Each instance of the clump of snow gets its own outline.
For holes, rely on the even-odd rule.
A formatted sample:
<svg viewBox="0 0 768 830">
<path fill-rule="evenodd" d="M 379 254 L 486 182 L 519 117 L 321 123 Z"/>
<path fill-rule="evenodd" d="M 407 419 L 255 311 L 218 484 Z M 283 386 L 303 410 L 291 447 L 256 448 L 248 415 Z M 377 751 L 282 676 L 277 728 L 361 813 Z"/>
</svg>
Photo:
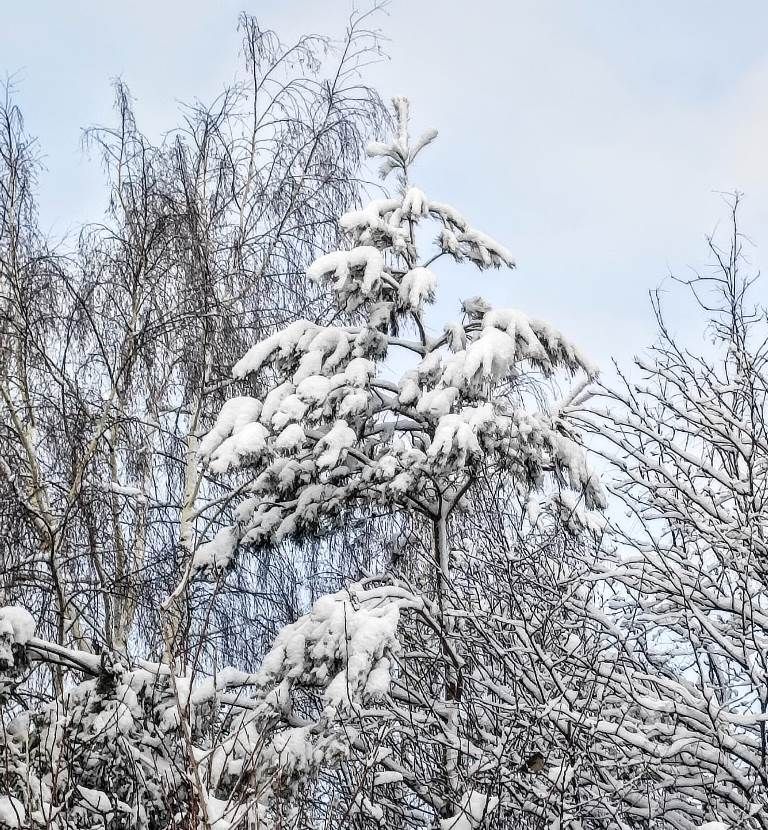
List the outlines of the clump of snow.
<svg viewBox="0 0 768 830">
<path fill-rule="evenodd" d="M 217 532 L 213 539 L 198 546 L 193 556 L 192 565 L 193 570 L 197 571 L 206 569 L 216 572 L 224 571 L 228 566 L 234 553 L 237 542 L 237 535 L 232 527 L 224 527 Z"/>
<path fill-rule="evenodd" d="M 416 218 L 427 215 L 429 211 L 429 202 L 423 191 L 416 187 L 410 187 L 406 192 L 402 201 L 402 211 L 404 216 L 411 218 Z"/>
<path fill-rule="evenodd" d="M 452 468 L 456 467 L 463 468 L 479 457 L 482 453 L 479 436 L 484 429 L 495 424 L 496 417 L 492 406 L 487 403 L 477 407 L 464 407 L 460 412 L 443 415 L 438 422 L 433 441 L 428 452 L 428 456 L 443 466 Z"/>
<path fill-rule="evenodd" d="M 449 349 L 453 352 L 457 352 L 465 349 L 467 344 L 467 334 L 463 326 L 457 322 L 449 322 L 444 325 L 444 336 Z"/>
<path fill-rule="evenodd" d="M 363 413 L 367 410 L 370 399 L 368 394 L 364 391 L 356 389 L 344 395 L 338 411 L 339 416 L 343 417 L 352 416 L 357 416 Z"/>
<path fill-rule="evenodd" d="M 333 426 L 318 442 L 316 449 L 318 454 L 317 463 L 319 469 L 332 468 L 338 465 L 346 455 L 347 451 L 355 444 L 356 438 L 355 433 L 344 420 L 339 420 Z"/>
<path fill-rule="evenodd" d="M 347 365 L 344 371 L 344 376 L 345 382 L 351 386 L 358 387 L 366 387 L 371 377 L 375 376 L 376 367 L 374 362 L 362 357 L 354 357 Z"/>
<path fill-rule="evenodd" d="M 221 473 L 238 465 L 243 457 L 261 453 L 265 447 L 266 431 L 257 421 L 262 413 L 262 404 L 256 399 L 244 395 L 229 400 L 223 406 L 213 427 L 200 443 L 198 452 L 201 457 L 207 459 L 213 471 Z"/>
<path fill-rule="evenodd" d="M 305 378 L 297 385 L 296 392 L 296 396 L 303 402 L 309 404 L 318 404 L 323 402 L 326 398 L 331 388 L 332 383 L 330 378 L 320 375 L 312 375 Z"/>
<path fill-rule="evenodd" d="M 519 358 L 556 366 L 563 365 L 573 370 L 582 369 L 589 375 L 595 374 L 596 370 L 574 345 L 569 342 L 558 330 L 546 322 L 532 318 L 515 309 L 492 309 L 483 315 L 482 325 L 484 329 L 496 328 L 506 332 L 516 343 Z"/>
<path fill-rule="evenodd" d="M 401 782 L 403 779 L 402 773 L 395 771 L 379 771 L 374 776 L 372 784 L 374 787 L 390 785 Z"/>
<path fill-rule="evenodd" d="M 399 618 L 399 608 L 396 601 L 354 604 L 347 590 L 318 599 L 309 614 L 281 630 L 272 648 L 263 661 L 258 677 L 262 684 L 269 685 L 287 680 L 289 684 L 300 682 L 325 685 L 323 699 L 330 712 L 345 710 L 354 703 L 369 699 L 383 699 L 389 692 L 391 681 L 391 665 L 387 654 L 400 649 L 396 634 Z"/>
<path fill-rule="evenodd" d="M 8 828 L 20 828 L 26 826 L 26 812 L 23 803 L 18 799 L 14 797 L 6 795 L 0 795 L 0 824 Z"/>
<path fill-rule="evenodd" d="M 403 277 L 399 287 L 399 300 L 402 306 L 416 312 L 420 311 L 423 305 L 434 301 L 437 284 L 437 279 L 434 273 L 425 267 L 418 267 L 408 271 Z"/>
<path fill-rule="evenodd" d="M 457 234 L 459 245 L 465 255 L 479 266 L 484 268 L 506 266 L 514 268 L 515 262 L 510 252 L 503 246 L 489 236 L 475 229 L 470 228 Z"/>
<path fill-rule="evenodd" d="M 211 455 L 210 468 L 214 473 L 223 473 L 230 469 L 240 466 L 243 459 L 250 457 L 258 457 L 266 448 L 266 441 L 269 433 L 262 424 L 255 422 L 246 424 L 236 431 L 216 448 Z"/>
<path fill-rule="evenodd" d="M 0 608 L 0 631 L 10 632 L 14 642 L 20 645 L 25 645 L 34 635 L 36 625 L 36 621 L 30 612 L 25 609 L 18 606 L 5 606 Z"/>
<path fill-rule="evenodd" d="M 417 402 L 416 407 L 417 412 L 425 414 L 431 418 L 436 420 L 449 413 L 453 404 L 458 396 L 459 390 L 454 387 L 447 387 L 429 390 L 423 393 Z"/>
<path fill-rule="evenodd" d="M 129 706 L 121 701 L 109 701 L 103 710 L 97 713 L 92 723 L 93 733 L 106 734 L 116 738 L 120 735 L 128 735 L 134 727 L 134 719 Z"/>
<path fill-rule="evenodd" d="M 116 811 L 124 813 L 131 813 L 131 808 L 127 804 L 100 790 L 86 787 L 82 785 L 78 785 L 79 802 L 87 811 L 98 813 L 108 822 L 113 818 Z"/>
<path fill-rule="evenodd" d="M 470 385 L 486 380 L 497 380 L 507 375 L 514 364 L 516 355 L 514 340 L 504 333 L 495 329 L 491 329 L 484 332 L 464 350 L 458 351 L 448 360 L 442 380 L 445 385 L 465 389 Z"/>
<path fill-rule="evenodd" d="M 277 437 L 274 443 L 274 447 L 279 451 L 290 452 L 295 451 L 304 445 L 306 438 L 304 430 L 300 424 L 296 423 L 292 423 L 287 425 Z"/>
<path fill-rule="evenodd" d="M 260 417 L 260 422 L 269 427 L 274 425 L 273 421 L 276 415 L 281 409 L 283 402 L 295 394 L 295 387 L 291 382 L 287 381 L 270 390 L 264 401 Z M 282 427 L 278 426 L 276 428 L 280 429 Z"/>
<path fill-rule="evenodd" d="M 379 199 L 371 201 L 364 209 L 347 212 L 341 216 L 340 221 L 340 226 L 353 235 L 354 240 L 359 243 L 367 243 L 377 240 L 387 240 L 396 250 L 402 250 L 406 247 L 407 231 L 399 224 L 402 213 L 402 207 L 400 199 Z"/>
<path fill-rule="evenodd" d="M 335 251 L 320 257 L 307 269 L 307 276 L 318 282 L 325 278 L 334 278 L 333 288 L 340 294 L 346 295 L 358 288 L 363 296 L 370 296 L 380 281 L 384 270 L 384 259 L 380 251 L 372 246 L 360 246 L 348 251 Z"/>
<path fill-rule="evenodd" d="M 498 798 L 476 791 L 468 791 L 461 800 L 458 810 L 454 816 L 440 821 L 441 830 L 476 830 L 480 828 L 487 815 L 493 812 L 498 805 Z"/>
<path fill-rule="evenodd" d="M 250 373 L 259 371 L 266 361 L 276 352 L 284 357 L 294 350 L 307 333 L 312 333 L 318 328 L 315 324 L 303 319 L 290 324 L 280 331 L 252 346 L 246 354 L 233 367 L 233 377 L 240 379 Z"/>
<path fill-rule="evenodd" d="M 288 424 L 295 424 L 301 420 L 306 414 L 309 408 L 309 402 L 305 401 L 296 393 L 289 394 L 280 401 L 276 409 L 271 415 L 269 423 L 273 429 L 279 432 Z"/>
<path fill-rule="evenodd" d="M 249 423 L 258 420 L 261 410 L 261 403 L 256 399 L 245 396 L 239 396 L 226 401 L 223 405 L 213 427 L 200 443 L 198 452 L 203 457 L 208 457 L 227 437 L 240 430 Z"/>
<path fill-rule="evenodd" d="M 264 816 L 264 806 L 257 803 L 252 804 L 234 799 L 219 799 L 207 794 L 205 799 L 208 824 L 211 830 L 231 830 L 239 827 L 250 826 L 261 827 Z M 254 825 L 247 821 L 249 815 L 254 814 Z"/>
</svg>

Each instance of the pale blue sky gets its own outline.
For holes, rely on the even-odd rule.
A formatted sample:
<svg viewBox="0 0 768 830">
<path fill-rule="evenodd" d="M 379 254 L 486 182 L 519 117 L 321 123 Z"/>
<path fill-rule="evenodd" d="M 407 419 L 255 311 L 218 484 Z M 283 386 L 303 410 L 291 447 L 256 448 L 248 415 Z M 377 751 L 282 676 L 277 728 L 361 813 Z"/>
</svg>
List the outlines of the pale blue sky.
<svg viewBox="0 0 768 830">
<path fill-rule="evenodd" d="M 624 359 L 648 342 L 653 332 L 646 294 L 671 271 L 680 274 L 705 260 L 704 237 L 726 214 L 717 191 L 744 190 L 743 225 L 756 244 L 751 258 L 759 268 L 768 246 L 768 168 L 763 158 L 768 144 L 768 3 L 727 4 L 713 0 L 590 0 L 586 2 L 499 0 L 394 0 L 379 22 L 388 38 L 390 59 L 373 69 L 371 77 L 385 95 L 405 94 L 412 98 L 416 129 L 435 125 L 442 137 L 422 158 L 419 182 L 429 195 L 457 206 L 476 226 L 502 240 L 517 256 L 518 271 L 487 278 L 466 270 L 449 275 L 444 288 L 451 309 L 457 298 L 481 292 L 494 301 L 552 320 L 601 364 L 613 353 Z M 351 6 L 346 0 L 262 2 L 240 0 L 134 0 L 128 3 L 74 0 L 6 1 L 0 29 L 0 73 L 14 73 L 29 129 L 39 136 L 48 169 L 41 181 L 43 223 L 59 235 L 83 218 L 97 219 L 104 208 L 99 166 L 80 153 L 80 128 L 110 119 L 111 78 L 121 75 L 135 94 L 140 126 L 154 137 L 177 124 L 177 101 L 212 98 L 234 74 L 239 40 L 235 27 L 238 10 L 246 9 L 287 38 L 302 31 L 340 33 Z"/>
</svg>

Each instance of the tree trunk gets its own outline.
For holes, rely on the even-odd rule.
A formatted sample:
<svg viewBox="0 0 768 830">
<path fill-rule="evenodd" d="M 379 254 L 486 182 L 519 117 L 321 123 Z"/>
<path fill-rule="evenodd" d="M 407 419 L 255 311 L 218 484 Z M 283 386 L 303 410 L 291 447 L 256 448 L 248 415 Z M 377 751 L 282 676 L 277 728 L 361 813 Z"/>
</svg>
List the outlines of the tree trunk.
<svg viewBox="0 0 768 830">
<path fill-rule="evenodd" d="M 458 770 L 459 764 L 459 711 L 461 692 L 459 669 L 455 662 L 454 643 L 454 619 L 451 613 L 449 596 L 450 586 L 450 550 L 448 536 L 447 515 L 442 510 L 440 516 L 434 523 L 435 561 L 438 570 L 437 591 L 440 618 L 439 622 L 442 633 L 441 647 L 443 662 L 443 699 L 447 715 L 444 735 L 446 743 L 443 762 L 446 791 L 446 812 L 449 816 L 454 814 L 458 800 L 459 792 Z"/>
</svg>

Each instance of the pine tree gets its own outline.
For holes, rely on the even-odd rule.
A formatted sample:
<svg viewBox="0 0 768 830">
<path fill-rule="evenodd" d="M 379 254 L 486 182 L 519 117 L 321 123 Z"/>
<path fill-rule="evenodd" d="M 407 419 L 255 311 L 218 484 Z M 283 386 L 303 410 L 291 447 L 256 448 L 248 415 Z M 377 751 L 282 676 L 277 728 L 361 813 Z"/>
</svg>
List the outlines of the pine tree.
<svg viewBox="0 0 768 830">
<path fill-rule="evenodd" d="M 417 513 L 434 525 L 436 568 L 449 574 L 448 520 L 483 466 L 503 466 L 513 479 L 537 488 L 548 471 L 558 473 L 589 510 L 603 503 L 599 485 L 589 473 L 582 454 L 557 412 L 536 412 L 515 403 L 514 385 L 528 366 L 549 375 L 559 368 L 591 377 L 594 371 L 571 343 L 548 324 L 511 309 L 494 309 L 479 296 L 462 302 L 463 319 L 446 323 L 440 335 L 430 337 L 425 326 L 425 306 L 436 298 L 437 278 L 431 266 L 444 255 L 482 268 L 515 267 L 509 251 L 471 226 L 452 206 L 430 200 L 410 182 L 411 164 L 438 133 L 430 130 L 411 146 L 408 134 L 408 101 L 395 99 L 397 135 L 392 144 L 369 144 L 368 155 L 383 158 L 382 177 L 396 170 L 399 184 L 397 198 L 377 200 L 340 218 L 354 247 L 322 256 L 309 268 L 309 275 L 329 288 L 340 315 L 355 315 L 359 324 L 325 326 L 301 319 L 252 347 L 233 369 L 236 379 L 271 369 L 275 378 L 263 401 L 244 396 L 228 400 L 199 449 L 214 474 L 246 469 L 251 479 L 234 528 L 226 528 L 196 550 L 192 570 L 225 570 L 239 545 L 267 545 L 329 530 L 344 510 L 383 504 Z M 423 261 L 417 250 L 416 228 L 430 218 L 438 223 L 437 251 Z M 418 362 L 394 384 L 383 376 L 396 349 L 412 354 Z M 399 336 L 410 322 L 417 336 Z"/>
<path fill-rule="evenodd" d="M 593 368 L 552 326 L 513 309 L 495 309 L 479 296 L 462 302 L 462 316 L 431 335 L 426 311 L 437 295 L 436 264 L 444 257 L 485 269 L 515 266 L 511 254 L 447 204 L 430 199 L 410 181 L 415 158 L 437 137 L 434 129 L 411 142 L 407 99 L 394 100 L 395 134 L 391 142 L 370 144 L 367 153 L 381 162 L 381 178 L 396 174 L 395 194 L 340 217 L 351 247 L 317 258 L 307 274 L 327 289 L 343 322 L 322 325 L 302 319 L 252 347 L 233 369 L 236 379 L 256 374 L 271 383 L 263 401 L 241 396 L 226 403 L 199 450 L 212 472 L 239 474 L 247 492 L 234 527 L 226 527 L 197 549 L 189 571 L 221 573 L 233 564 L 236 550 L 320 537 L 339 528 L 345 519 L 389 511 L 428 529 L 431 560 L 417 586 L 388 577 L 389 591 L 365 581 L 359 590 L 380 603 L 387 595 L 399 610 L 421 608 L 423 637 L 433 637 L 440 650 L 433 661 L 440 680 L 431 688 L 439 703 L 438 727 L 440 779 L 431 783 L 431 807 L 445 818 L 488 808 L 488 797 L 466 787 L 466 772 L 460 772 L 465 657 L 456 623 L 456 580 L 463 538 L 456 520 L 482 476 L 500 475 L 511 492 L 525 496 L 532 514 L 544 494 L 574 530 L 594 526 L 592 510 L 603 505 L 601 490 L 559 409 L 537 407 L 537 374 L 547 377 L 559 370 L 584 377 L 577 393 L 593 375 Z M 429 222 L 438 227 L 434 246 L 424 255 L 416 238 Z M 402 657 L 392 672 L 401 691 L 408 684 L 409 670 Z M 412 690 L 411 707 L 429 708 L 429 691 L 420 697 Z M 412 360 L 396 384 L 386 378 L 408 359 Z M 301 648 L 283 657 L 302 665 Z"/>
</svg>

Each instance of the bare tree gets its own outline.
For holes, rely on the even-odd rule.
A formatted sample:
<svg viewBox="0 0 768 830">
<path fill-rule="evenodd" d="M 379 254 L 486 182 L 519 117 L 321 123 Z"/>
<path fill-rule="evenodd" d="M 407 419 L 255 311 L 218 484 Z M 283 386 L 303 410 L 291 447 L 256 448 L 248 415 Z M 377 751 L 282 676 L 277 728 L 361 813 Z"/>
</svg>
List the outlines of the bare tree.
<svg viewBox="0 0 768 830">
<path fill-rule="evenodd" d="M 743 274 L 743 239 L 737 223 L 738 196 L 732 202 L 730 238 L 723 249 L 710 237 L 711 268 L 682 283 L 707 319 L 703 348 L 685 347 L 663 316 L 659 292 L 652 297 L 660 332 L 658 342 L 635 361 L 638 380 L 623 376 L 623 386 L 602 389 L 602 406 L 584 419 L 601 438 L 597 443 L 616 470 L 614 493 L 626 511 L 626 519 L 617 522 L 615 553 L 599 568 L 622 620 L 623 639 L 635 665 L 623 682 L 634 730 L 622 737 L 627 753 L 644 754 L 652 761 L 652 784 L 645 796 L 635 793 L 635 814 L 644 817 L 648 826 L 689 828 L 703 821 L 724 822 L 721 826 L 766 828 L 768 821 L 763 809 L 766 787 L 766 714 L 768 703 L 766 652 L 766 563 L 767 457 L 768 330 L 765 310 L 749 303 L 754 278 Z"/>
<path fill-rule="evenodd" d="M 357 81 L 359 68 L 375 47 L 364 15 L 355 19 L 337 52 L 324 39 L 305 37 L 288 49 L 250 18 L 242 16 L 245 78 L 208 108 L 198 104 L 185 111 L 184 125 L 157 147 L 138 131 L 127 87 L 116 84 L 117 126 L 88 131 L 87 145 L 102 154 L 111 189 L 107 222 L 84 228 L 75 252 L 52 252 L 35 223 L 33 143 L 24 136 L 19 110 L 8 101 L 3 112 L 2 296 L 3 320 L 2 382 L 4 506 L 26 543 L 12 554 L 30 581 L 12 577 L 16 590 L 29 583 L 43 588 L 44 618 L 56 628 L 58 641 L 125 650 L 137 623 L 144 619 L 143 634 L 153 631 L 156 600 L 174 583 L 199 531 L 194 502 L 204 482 L 196 467 L 196 434 L 230 382 L 227 357 L 297 313 L 322 313 L 321 297 L 307 289 L 303 270 L 318 250 L 336 239 L 335 214 L 355 200 L 360 147 L 381 116 L 376 97 Z"/>
<path fill-rule="evenodd" d="M 113 822 L 128 809 L 137 826 L 168 827 L 175 810 L 196 821 L 188 758 L 172 744 L 166 753 L 157 726 L 158 706 L 180 706 L 172 675 L 159 675 L 134 701 L 121 678 L 122 667 L 164 654 L 182 674 L 186 660 L 216 652 L 253 661 L 263 653 L 263 636 L 240 637 L 245 625 L 257 631 L 258 583 L 245 574 L 240 590 L 226 590 L 212 609 L 206 591 L 175 602 L 161 618 L 160 603 L 177 583 L 200 533 L 228 516 L 222 489 L 198 466 L 197 443 L 201 429 L 235 385 L 229 372 L 233 354 L 299 315 L 323 316 L 324 299 L 306 283 L 305 269 L 318 252 L 339 241 L 336 215 L 358 201 L 362 147 L 387 118 L 376 96 L 361 80 L 367 63 L 379 54 L 369 14 L 355 15 L 340 43 L 307 35 L 288 47 L 248 15 L 241 16 L 242 66 L 240 80 L 210 105 L 196 103 L 184 109 L 182 125 L 156 144 L 139 130 L 127 86 L 115 84 L 116 124 L 87 131 L 86 148 L 102 159 L 109 187 L 109 208 L 103 222 L 83 227 L 77 239 L 54 246 L 39 230 L 35 200 L 39 156 L 8 89 L 0 114 L 0 572 L 1 604 L 33 612 L 40 639 L 35 651 L 4 617 L 1 704 L 6 758 L 21 750 L 29 762 L 22 771 L 9 762 L 0 775 L 0 816 L 20 799 L 28 812 L 45 804 L 44 825 L 63 809 L 70 826 L 104 826 L 89 799 L 95 791 L 114 794 Z M 147 745 L 116 737 L 105 725 L 126 693 L 135 723 L 149 729 Z M 14 732 L 19 706 L 36 713 L 29 728 Z M 135 763 L 139 745 L 162 750 L 147 765 Z M 64 691 L 75 681 L 88 677 L 81 695 Z M 209 500 L 207 514 L 196 509 L 200 495 Z"/>
</svg>

